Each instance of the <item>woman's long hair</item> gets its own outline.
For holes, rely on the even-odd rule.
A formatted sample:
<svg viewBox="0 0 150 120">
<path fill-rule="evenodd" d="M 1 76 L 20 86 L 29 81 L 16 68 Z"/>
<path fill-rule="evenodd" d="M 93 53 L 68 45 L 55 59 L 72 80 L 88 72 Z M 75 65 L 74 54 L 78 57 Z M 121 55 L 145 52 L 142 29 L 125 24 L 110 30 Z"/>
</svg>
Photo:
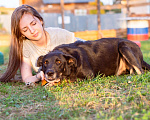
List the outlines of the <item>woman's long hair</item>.
<svg viewBox="0 0 150 120">
<path fill-rule="evenodd" d="M 6 71 L 2 76 L 0 79 L 1 82 L 8 82 L 13 78 L 14 78 L 15 75 L 21 64 L 23 55 L 22 51 L 23 49 L 23 40 L 25 40 L 25 39 L 21 33 L 20 30 L 20 20 L 24 14 L 28 13 L 32 15 L 33 16 L 37 17 L 40 21 L 43 21 L 43 19 L 37 11 L 32 7 L 28 5 L 22 5 L 15 9 L 11 17 L 11 41 L 9 57 L 9 61 L 8 66 Z"/>
</svg>

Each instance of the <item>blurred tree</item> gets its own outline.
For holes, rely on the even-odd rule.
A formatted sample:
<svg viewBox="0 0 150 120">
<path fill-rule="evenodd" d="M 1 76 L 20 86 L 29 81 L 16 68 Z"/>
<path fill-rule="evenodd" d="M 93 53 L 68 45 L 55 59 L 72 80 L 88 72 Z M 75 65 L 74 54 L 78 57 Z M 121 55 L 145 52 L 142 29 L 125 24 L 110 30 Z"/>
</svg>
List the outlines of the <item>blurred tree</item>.
<svg viewBox="0 0 150 120">
<path fill-rule="evenodd" d="M 122 0 L 113 0 L 113 4 L 120 4 Z"/>
<path fill-rule="evenodd" d="M 97 0 L 96 0 L 93 2 L 88 3 L 92 6 L 97 6 Z M 97 10 L 90 10 L 90 14 L 97 14 Z M 100 10 L 100 14 L 105 14 L 105 10 Z M 102 1 L 101 3 L 100 1 L 100 5 L 103 5 Z"/>
</svg>

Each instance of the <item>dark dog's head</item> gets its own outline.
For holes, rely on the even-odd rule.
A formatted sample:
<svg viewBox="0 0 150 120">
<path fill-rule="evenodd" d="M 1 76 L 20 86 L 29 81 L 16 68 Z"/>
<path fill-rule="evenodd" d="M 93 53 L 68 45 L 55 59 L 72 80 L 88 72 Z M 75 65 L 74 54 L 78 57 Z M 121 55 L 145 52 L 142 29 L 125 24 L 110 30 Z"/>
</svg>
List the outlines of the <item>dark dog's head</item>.
<svg viewBox="0 0 150 120">
<path fill-rule="evenodd" d="M 76 59 L 72 56 L 68 54 L 65 54 L 59 51 L 54 51 L 56 52 L 51 52 L 47 54 L 44 56 L 40 56 L 37 61 L 37 65 L 38 67 L 42 66 L 42 71 L 44 72 L 46 81 L 51 82 L 49 81 L 54 81 L 58 82 L 63 79 L 64 76 L 69 76 L 71 73 L 72 69 L 76 68 L 77 64 L 77 63 Z"/>
</svg>

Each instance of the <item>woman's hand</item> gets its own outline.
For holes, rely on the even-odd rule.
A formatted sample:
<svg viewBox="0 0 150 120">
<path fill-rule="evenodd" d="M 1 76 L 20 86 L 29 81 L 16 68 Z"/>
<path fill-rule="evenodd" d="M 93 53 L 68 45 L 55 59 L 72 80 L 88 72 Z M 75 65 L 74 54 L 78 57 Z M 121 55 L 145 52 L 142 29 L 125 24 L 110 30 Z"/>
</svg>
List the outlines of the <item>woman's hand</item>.
<svg viewBox="0 0 150 120">
<path fill-rule="evenodd" d="M 45 78 L 43 71 L 41 71 L 35 75 L 33 77 L 32 73 L 31 64 L 29 59 L 28 58 L 24 58 L 23 56 L 23 61 L 21 65 L 21 73 L 23 82 L 25 82 L 27 86 L 33 86 L 31 85 L 40 80 L 44 80 Z"/>
<path fill-rule="evenodd" d="M 31 63 L 29 59 L 30 58 L 27 58 L 23 57 L 23 61 L 22 62 L 20 70 L 21 68 L 21 74 L 23 82 L 28 83 L 30 82 L 34 83 L 40 80 L 40 79 L 44 79 L 44 73 L 42 71 L 39 73 L 37 73 L 37 74 L 33 76 L 32 74 Z"/>
<path fill-rule="evenodd" d="M 40 75 L 42 81 L 43 80 L 45 79 L 44 72 L 42 71 L 40 71 Z"/>
<path fill-rule="evenodd" d="M 40 71 L 40 72 L 33 76 L 31 76 L 26 79 L 25 79 L 24 83 L 25 81 L 26 86 L 35 86 L 35 82 L 41 80 L 43 81 L 45 79 L 43 71 Z"/>
</svg>

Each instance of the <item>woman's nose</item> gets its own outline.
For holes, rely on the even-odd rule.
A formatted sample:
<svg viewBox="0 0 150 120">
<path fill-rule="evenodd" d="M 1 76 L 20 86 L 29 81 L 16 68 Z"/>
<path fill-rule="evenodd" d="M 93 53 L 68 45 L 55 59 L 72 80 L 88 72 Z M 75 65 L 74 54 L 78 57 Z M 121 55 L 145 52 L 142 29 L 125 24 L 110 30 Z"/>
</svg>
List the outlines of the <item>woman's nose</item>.
<svg viewBox="0 0 150 120">
<path fill-rule="evenodd" d="M 35 31 L 33 27 L 30 26 L 29 29 L 31 33 L 35 33 L 33 32 Z"/>
</svg>

